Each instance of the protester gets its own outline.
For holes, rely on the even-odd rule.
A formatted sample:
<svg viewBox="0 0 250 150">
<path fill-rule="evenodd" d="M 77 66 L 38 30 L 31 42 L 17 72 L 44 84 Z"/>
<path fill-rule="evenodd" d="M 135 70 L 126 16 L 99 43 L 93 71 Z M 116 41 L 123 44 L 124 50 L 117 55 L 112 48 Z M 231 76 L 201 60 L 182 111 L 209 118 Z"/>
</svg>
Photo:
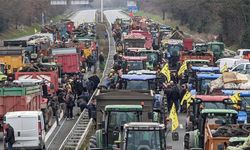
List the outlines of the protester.
<svg viewBox="0 0 250 150">
<path fill-rule="evenodd" d="M 75 105 L 73 93 L 72 95 L 72 91 L 68 91 L 68 93 L 67 93 L 65 101 L 66 101 L 66 106 L 67 110 L 66 108 L 67 114 L 67 120 L 72 119 L 74 119 L 73 114 L 73 109 Z"/>
<path fill-rule="evenodd" d="M 170 81 L 171 88 L 170 97 L 171 101 L 175 104 L 176 110 L 177 112 L 179 110 L 179 106 L 180 94 L 179 90 L 176 84 L 172 81 Z"/>
<path fill-rule="evenodd" d="M 53 112 L 53 116 L 55 117 L 57 124 L 57 126 L 60 126 L 59 121 L 59 115 L 60 105 L 58 101 L 58 97 L 57 96 L 53 96 L 51 103 L 52 110 Z"/>
<path fill-rule="evenodd" d="M 99 55 L 99 66 L 100 70 L 104 70 L 104 61 L 105 59 L 102 51 Z"/>
<path fill-rule="evenodd" d="M 14 131 L 13 127 L 9 124 L 6 124 L 6 134 L 5 141 L 8 145 L 8 150 L 13 150 L 13 145 L 15 142 L 15 138 Z"/>
<path fill-rule="evenodd" d="M 90 101 L 92 102 L 88 105 L 88 109 L 89 119 L 91 118 L 96 119 L 96 99 L 94 98 Z"/>
</svg>

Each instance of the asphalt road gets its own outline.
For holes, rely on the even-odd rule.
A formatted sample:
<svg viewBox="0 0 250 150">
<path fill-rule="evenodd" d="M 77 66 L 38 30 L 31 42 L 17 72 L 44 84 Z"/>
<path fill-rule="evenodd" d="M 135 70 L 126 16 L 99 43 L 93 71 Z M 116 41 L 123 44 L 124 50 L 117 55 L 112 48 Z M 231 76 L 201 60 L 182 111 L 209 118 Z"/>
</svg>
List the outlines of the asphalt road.
<svg viewBox="0 0 250 150">
<path fill-rule="evenodd" d="M 105 15 L 107 19 L 110 24 L 115 22 L 116 18 L 121 18 L 128 19 L 129 17 L 120 10 L 106 10 L 108 11 L 104 11 L 104 15 Z"/>
<path fill-rule="evenodd" d="M 76 27 L 80 24 L 84 22 L 95 22 L 95 14 L 96 10 L 84 10 L 76 12 L 72 17 L 69 18 L 74 22 L 75 22 L 75 25 Z"/>
<path fill-rule="evenodd" d="M 46 148 L 49 150 L 54 150 L 59 149 L 59 148 L 64 140 L 67 136 L 73 127 L 78 118 L 79 108 L 75 107 L 74 111 L 75 119 L 71 120 L 68 120 L 62 119 L 60 123 L 61 125 L 62 126 L 57 126 L 50 136 L 49 137 L 46 142 Z M 70 18 L 71 20 L 79 24 L 75 24 L 78 25 L 84 22 L 91 22 L 95 21 L 95 10 L 83 10 L 85 11 L 80 11 L 78 12 Z M 85 75 L 85 77 L 91 76 L 92 73 L 91 72 L 87 72 Z"/>
<path fill-rule="evenodd" d="M 173 147 L 171 148 L 174 150 L 181 150 L 185 147 L 183 147 L 184 143 L 185 127 L 186 114 L 179 114 L 178 116 L 179 122 L 179 126 L 176 131 L 179 135 L 179 140 L 177 141 L 173 141 L 172 138 L 172 133 L 171 131 L 168 133 L 166 138 L 167 142 L 167 146 Z M 116 19 L 117 18 L 124 18 L 128 19 L 129 17 L 124 13 L 120 10 L 107 10 L 109 11 L 104 11 L 104 15 L 105 15 L 107 19 L 110 24 L 113 23 Z M 110 51 L 112 51 L 112 44 L 114 44 L 114 42 L 112 38 L 111 40 Z M 167 127 L 167 128 L 171 129 L 171 125 L 170 123 Z"/>
</svg>

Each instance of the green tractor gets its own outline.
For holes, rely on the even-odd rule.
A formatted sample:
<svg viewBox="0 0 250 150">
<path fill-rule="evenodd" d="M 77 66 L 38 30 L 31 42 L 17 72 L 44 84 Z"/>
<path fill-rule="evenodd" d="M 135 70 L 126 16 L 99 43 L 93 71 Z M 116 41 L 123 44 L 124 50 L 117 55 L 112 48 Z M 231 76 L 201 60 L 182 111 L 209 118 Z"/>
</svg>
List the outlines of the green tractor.
<svg viewBox="0 0 250 150">
<path fill-rule="evenodd" d="M 208 49 L 213 52 L 214 56 L 214 61 L 217 61 L 218 59 L 223 57 L 224 55 L 225 48 L 225 44 L 222 42 L 209 42 L 208 45 Z"/>
<path fill-rule="evenodd" d="M 205 129 L 207 125 L 212 124 L 219 124 L 223 121 L 224 124 L 236 124 L 237 120 L 238 113 L 236 110 L 224 109 L 206 109 L 202 110 L 198 119 L 198 128 L 192 131 L 187 131 L 184 137 L 184 149 L 186 150 L 197 149 L 195 150 L 209 149 L 205 146 L 209 146 L 205 144 L 205 139 L 207 139 L 205 132 Z M 195 118 L 191 116 L 190 120 L 194 120 Z"/>
<path fill-rule="evenodd" d="M 125 150 L 166 150 L 166 140 L 165 136 L 166 130 L 164 124 L 148 122 L 130 122 L 132 123 L 125 124 L 120 135 L 119 141 L 115 141 L 117 145 L 115 147 L 114 145 L 114 149 Z"/>
<path fill-rule="evenodd" d="M 115 144 L 119 137 L 119 133 L 121 132 L 121 127 L 125 124 L 131 122 L 136 122 L 147 121 L 152 122 L 154 114 L 153 113 L 153 97 L 151 91 L 145 91 L 141 92 L 128 90 L 99 90 L 95 97 L 97 102 L 96 107 L 97 105 L 96 115 L 97 129 L 94 135 L 90 138 L 89 147 L 91 149 L 99 149 L 112 150 L 112 148 Z"/>
<path fill-rule="evenodd" d="M 99 148 L 107 150 L 112 150 L 113 145 L 115 144 L 114 141 L 118 140 L 121 126 L 122 126 L 126 123 L 131 122 L 140 122 L 142 119 L 142 106 L 138 105 L 107 105 L 105 108 L 105 113 L 104 111 L 103 117 L 104 121 L 102 121 L 100 129 L 96 131 L 95 136 L 92 136 L 89 147 L 92 148 Z"/>
</svg>

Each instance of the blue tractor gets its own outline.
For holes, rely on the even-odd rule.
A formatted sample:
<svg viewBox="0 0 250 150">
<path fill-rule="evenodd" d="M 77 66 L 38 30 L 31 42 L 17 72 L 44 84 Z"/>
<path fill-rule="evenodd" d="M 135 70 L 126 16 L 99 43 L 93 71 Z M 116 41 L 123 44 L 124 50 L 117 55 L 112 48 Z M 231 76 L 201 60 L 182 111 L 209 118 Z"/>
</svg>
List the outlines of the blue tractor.
<svg viewBox="0 0 250 150">
<path fill-rule="evenodd" d="M 241 106 L 239 111 L 238 112 L 238 122 L 246 123 L 250 123 L 250 90 L 222 90 L 223 94 L 226 95 L 231 96 L 235 94 L 235 93 L 239 93 L 241 99 L 240 106 Z"/>
</svg>

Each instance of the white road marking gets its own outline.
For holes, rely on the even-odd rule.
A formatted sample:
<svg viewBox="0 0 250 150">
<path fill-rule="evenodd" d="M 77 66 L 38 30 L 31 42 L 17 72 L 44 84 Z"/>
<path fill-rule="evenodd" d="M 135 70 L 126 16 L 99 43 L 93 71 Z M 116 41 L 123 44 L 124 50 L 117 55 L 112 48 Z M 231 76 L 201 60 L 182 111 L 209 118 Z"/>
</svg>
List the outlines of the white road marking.
<svg viewBox="0 0 250 150">
<path fill-rule="evenodd" d="M 183 125 L 182 124 L 179 125 L 181 130 L 182 128 L 183 130 Z"/>
<path fill-rule="evenodd" d="M 45 142 L 47 142 L 47 141 L 57 126 L 56 120 L 48 132 L 45 137 Z M 59 123 L 63 117 L 63 112 L 61 112 L 60 114 Z"/>
<path fill-rule="evenodd" d="M 54 140 L 57 136 L 57 135 L 60 131 L 63 126 L 63 124 L 64 124 L 66 119 L 65 118 L 60 126 L 60 128 L 58 130 L 49 144 L 46 148 L 49 149 L 50 146 Z"/>
</svg>

